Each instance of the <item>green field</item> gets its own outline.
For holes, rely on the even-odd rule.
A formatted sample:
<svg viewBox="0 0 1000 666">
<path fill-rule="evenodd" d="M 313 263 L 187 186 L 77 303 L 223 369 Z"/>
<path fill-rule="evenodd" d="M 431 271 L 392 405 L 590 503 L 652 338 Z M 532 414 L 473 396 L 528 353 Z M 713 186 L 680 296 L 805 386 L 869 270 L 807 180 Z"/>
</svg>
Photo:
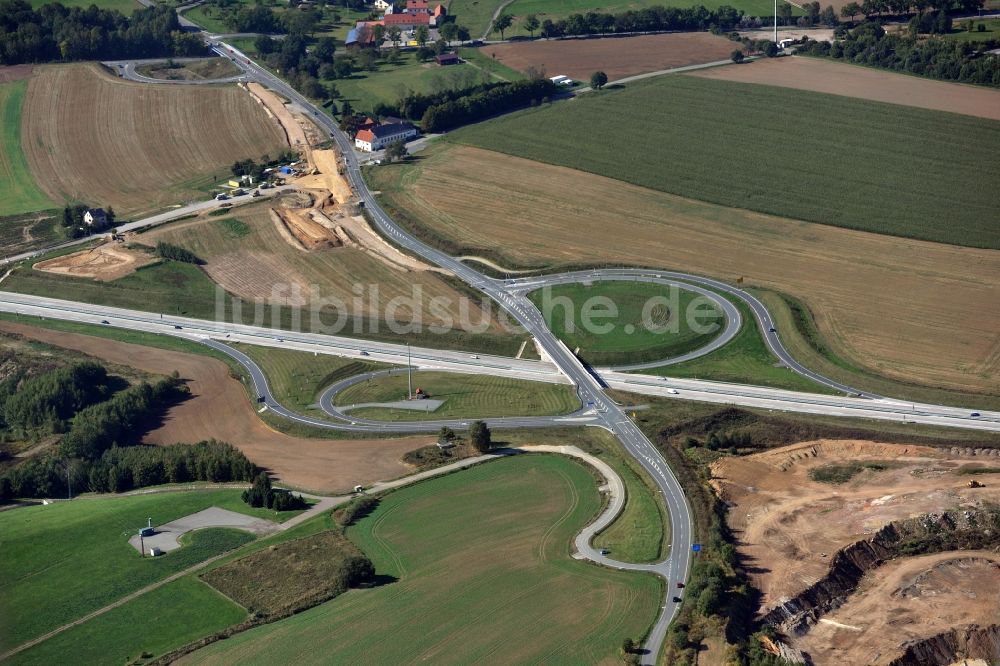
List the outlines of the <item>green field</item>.
<svg viewBox="0 0 1000 666">
<path fill-rule="evenodd" d="M 77 7 L 82 9 L 86 9 L 91 5 L 97 5 L 100 9 L 117 10 L 126 15 L 130 15 L 142 6 L 134 0 L 58 0 L 58 2 L 68 8 Z M 28 0 L 31 6 L 35 9 L 56 0 Z"/>
<path fill-rule="evenodd" d="M 968 21 L 964 20 L 955 21 L 955 28 L 952 32 L 941 36 L 945 39 L 963 42 L 980 42 L 992 39 L 1000 39 L 1000 19 L 992 18 L 988 19 L 973 19 L 974 27 L 973 31 L 962 29 Z M 982 31 L 978 30 L 978 25 L 982 25 L 986 28 Z"/>
<path fill-rule="evenodd" d="M 241 344 L 232 345 L 249 356 L 260 365 L 266 376 L 274 397 L 282 404 L 296 411 L 303 412 L 314 408 L 320 393 L 334 382 L 359 374 L 386 367 L 385 364 L 363 361 L 328 355 L 315 355 L 305 352 Z"/>
<path fill-rule="evenodd" d="M 455 131 L 448 140 L 600 174 L 662 191 L 724 205 L 837 226 L 975 247 L 1000 249 L 1000 226 L 994 223 L 1000 200 L 991 172 L 980 165 L 992 163 L 1000 148 L 1000 123 L 972 117 L 797 90 L 679 76 L 661 76 L 560 104 L 527 110 Z"/>
<path fill-rule="evenodd" d="M 596 365 L 615 365 L 662 360 L 695 350 L 707 344 L 722 332 L 725 322 L 724 315 L 709 300 L 690 291 L 671 289 L 647 283 L 612 281 L 589 285 L 577 284 L 558 285 L 533 292 L 528 296 L 544 315 L 551 330 L 572 349 L 580 348 L 579 356 Z M 692 329 L 691 323 L 698 327 L 712 328 L 712 332 L 700 333 Z M 698 319 L 688 319 L 696 313 Z"/>
<path fill-rule="evenodd" d="M 579 408 L 579 401 L 573 388 L 566 385 L 521 380 L 485 375 L 470 375 L 440 372 L 421 372 L 413 374 L 413 389 L 420 387 L 433 398 L 445 401 L 435 412 L 367 407 L 348 411 L 348 415 L 390 421 L 426 419 L 553 415 L 569 413 Z M 333 398 L 338 407 L 364 403 L 397 401 L 407 397 L 407 374 L 401 370 L 398 374 L 383 376 L 351 386 Z"/>
<path fill-rule="evenodd" d="M 735 338 L 722 348 L 694 360 L 644 371 L 648 374 L 670 377 L 700 379 L 748 384 L 816 393 L 833 394 L 831 390 L 779 365 L 777 360 L 766 347 L 758 326 L 749 308 L 743 302 L 735 302 L 741 313 L 743 322 L 740 331 Z"/>
<path fill-rule="evenodd" d="M 579 464 L 559 456 L 522 456 L 498 461 L 405 488 L 387 495 L 373 514 L 347 533 L 373 561 L 379 575 L 397 579 L 369 590 L 353 590 L 332 601 L 289 618 L 243 633 L 194 653 L 189 660 L 198 663 L 459 663 L 484 663 L 501 657 L 508 663 L 586 664 L 615 663 L 623 637 L 641 639 L 656 616 L 663 586 L 654 576 L 616 572 L 570 558 L 572 537 L 596 514 L 602 504 L 592 474 Z"/>
<path fill-rule="evenodd" d="M 10 216 L 54 207 L 53 202 L 39 189 L 29 168 L 21 146 L 21 112 L 28 81 L 24 80 L 0 84 L 0 147 L 0 180 L 4 184 L 0 189 L 0 216 Z"/>
<path fill-rule="evenodd" d="M 200 530 L 187 535 L 188 543 L 181 549 L 157 558 L 141 558 L 127 540 L 151 516 L 154 526 L 213 506 L 273 519 L 275 512 L 248 508 L 240 499 L 238 490 L 217 490 L 81 499 L 72 502 L 32 506 L 0 513 L 0 591 L 0 614 L 5 620 L 5 631 L 0 634 L 0 652 L 12 648 L 108 604 L 132 592 L 215 555 L 232 549 L 253 539 L 249 533 L 231 530 Z"/>
<path fill-rule="evenodd" d="M 338 79 L 333 82 L 339 94 L 338 105 L 348 100 L 355 110 L 370 111 L 376 103 L 394 104 L 402 97 L 412 92 L 421 93 L 432 93 L 454 88 L 470 87 L 481 82 L 487 75 L 477 68 L 464 64 L 441 67 L 432 62 L 420 63 L 416 58 L 415 52 L 401 52 L 399 65 L 381 61 L 376 72 L 357 71 L 350 78 Z"/>
<path fill-rule="evenodd" d="M 196 578 L 182 577 L 45 641 L 11 658 L 7 664 L 44 666 L 61 663 L 88 664 L 129 663 L 145 654 L 158 655 L 179 647 L 208 634 L 224 629 L 245 619 L 246 611 Z"/>
</svg>

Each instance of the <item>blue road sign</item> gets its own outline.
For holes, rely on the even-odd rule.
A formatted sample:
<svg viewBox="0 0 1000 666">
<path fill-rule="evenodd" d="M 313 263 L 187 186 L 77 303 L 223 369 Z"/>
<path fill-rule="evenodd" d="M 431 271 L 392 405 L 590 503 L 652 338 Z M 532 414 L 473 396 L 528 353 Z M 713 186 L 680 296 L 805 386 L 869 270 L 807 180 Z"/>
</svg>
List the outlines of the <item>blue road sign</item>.
<svg viewBox="0 0 1000 666">
<path fill-rule="evenodd" d="M 692 551 L 697 552 L 701 551 L 701 544 L 692 544 Z"/>
</svg>

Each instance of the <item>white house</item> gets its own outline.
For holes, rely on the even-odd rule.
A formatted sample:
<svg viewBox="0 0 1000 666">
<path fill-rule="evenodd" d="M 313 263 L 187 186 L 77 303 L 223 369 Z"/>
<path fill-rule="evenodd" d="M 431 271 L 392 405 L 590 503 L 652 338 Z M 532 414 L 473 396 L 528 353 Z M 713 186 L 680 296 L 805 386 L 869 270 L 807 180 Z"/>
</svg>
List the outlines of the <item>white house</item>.
<svg viewBox="0 0 1000 666">
<path fill-rule="evenodd" d="M 388 2 L 385 0 L 375 0 L 374 4 L 374 8 L 380 11 L 384 11 L 392 7 L 392 3 Z"/>
<path fill-rule="evenodd" d="M 364 129 L 358 132 L 355 139 L 355 147 L 363 151 L 370 152 L 380 150 L 389 144 L 399 140 L 405 141 L 417 135 L 419 130 L 408 122 L 395 123 L 378 125 L 369 129 Z"/>
<path fill-rule="evenodd" d="M 105 212 L 101 207 L 96 209 L 89 209 L 84 213 L 83 218 L 84 223 L 91 226 L 103 227 L 107 222 L 107 216 Z"/>
</svg>

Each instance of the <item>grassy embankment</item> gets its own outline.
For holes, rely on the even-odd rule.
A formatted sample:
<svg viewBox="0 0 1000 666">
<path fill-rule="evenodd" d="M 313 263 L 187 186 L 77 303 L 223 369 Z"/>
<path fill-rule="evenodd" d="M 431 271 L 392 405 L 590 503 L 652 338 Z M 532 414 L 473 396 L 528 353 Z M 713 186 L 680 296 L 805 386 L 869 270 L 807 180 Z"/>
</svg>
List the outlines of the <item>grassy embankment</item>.
<svg viewBox="0 0 1000 666">
<path fill-rule="evenodd" d="M 580 407 L 574 388 L 567 385 L 519 380 L 495 376 L 437 372 L 421 372 L 413 375 L 413 389 L 420 388 L 432 398 L 445 401 L 437 410 L 429 412 L 378 407 L 366 407 L 349 410 L 348 415 L 390 421 L 454 418 L 479 418 L 513 416 L 534 416 L 566 414 Z M 398 401 L 407 397 L 407 375 L 402 369 L 399 374 L 384 376 L 350 386 L 333 399 L 338 406 Z"/>
<path fill-rule="evenodd" d="M 1000 196 L 978 164 L 987 163 L 1000 147 L 1000 124 L 982 119 L 797 90 L 668 75 L 634 83 L 623 89 L 607 90 L 568 105 L 549 105 L 465 128 L 449 135 L 449 140 L 613 177 L 627 182 L 717 204 L 854 229 L 982 248 L 1000 249 L 1000 228 L 990 223 L 1000 202 Z M 811 119 L 793 125 L 772 122 L 776 108 L 795 108 L 797 117 Z M 851 197 L 836 196 L 830 189 L 831 182 L 851 190 Z M 617 136 L 615 143 L 588 140 L 592 136 Z M 780 159 L 775 159 L 773 146 L 781 146 Z M 820 156 L 821 145 L 835 149 Z M 644 156 L 640 159 L 623 159 L 622 155 Z M 738 113 L 731 102 L 740 99 Z M 623 125 L 636 131 L 622 133 Z"/>
</svg>

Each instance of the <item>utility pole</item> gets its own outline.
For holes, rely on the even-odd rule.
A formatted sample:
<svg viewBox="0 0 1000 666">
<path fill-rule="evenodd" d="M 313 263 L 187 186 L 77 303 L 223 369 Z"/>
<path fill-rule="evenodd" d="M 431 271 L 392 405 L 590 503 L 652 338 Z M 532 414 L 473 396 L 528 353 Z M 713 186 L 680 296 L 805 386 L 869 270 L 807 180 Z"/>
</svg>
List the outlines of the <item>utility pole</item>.
<svg viewBox="0 0 1000 666">
<path fill-rule="evenodd" d="M 408 399 L 412 399 L 412 382 L 411 378 L 412 374 L 411 358 L 410 351 L 410 346 L 407 341 L 407 366 L 408 388 Z"/>
<path fill-rule="evenodd" d="M 778 42 L 777 31 L 777 0 L 775 0 L 774 5 L 774 42 L 776 46 Z"/>
</svg>

